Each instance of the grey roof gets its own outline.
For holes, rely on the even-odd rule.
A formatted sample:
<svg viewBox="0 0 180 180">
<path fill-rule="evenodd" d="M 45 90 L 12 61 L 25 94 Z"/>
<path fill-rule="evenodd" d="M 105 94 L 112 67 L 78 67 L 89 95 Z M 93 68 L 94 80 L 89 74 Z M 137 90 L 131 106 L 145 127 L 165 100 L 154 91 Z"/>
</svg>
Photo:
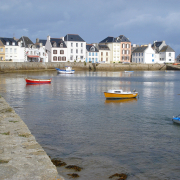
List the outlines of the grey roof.
<svg viewBox="0 0 180 180">
<path fill-rule="evenodd" d="M 162 43 L 162 41 L 158 41 L 157 43 L 157 41 L 153 43 L 151 47 L 153 48 L 155 44 L 156 47 L 159 47 Z"/>
<path fill-rule="evenodd" d="M 98 48 L 100 50 L 110 50 L 108 46 L 106 45 L 100 45 L 99 43 Z"/>
<path fill-rule="evenodd" d="M 41 40 L 43 39 L 39 40 L 39 43 L 42 43 L 43 46 L 45 46 L 47 40 Z"/>
<path fill-rule="evenodd" d="M 64 37 L 64 41 L 72 41 L 85 42 L 78 34 L 68 34 Z"/>
<path fill-rule="evenodd" d="M 167 45 L 168 46 L 163 46 L 161 50 L 159 51 L 162 52 L 175 52 L 171 47 Z"/>
<path fill-rule="evenodd" d="M 128 38 L 127 38 L 123 35 L 121 35 L 116 38 L 114 37 L 110 37 L 110 36 L 99 42 L 102 43 L 115 43 L 120 42 L 118 43 L 123 42 L 130 42 Z"/>
<path fill-rule="evenodd" d="M 22 36 L 18 41 L 18 42 L 22 41 L 22 47 L 28 47 L 28 45 L 34 45 L 34 44 L 28 37 L 24 36 Z"/>
<path fill-rule="evenodd" d="M 89 52 L 99 52 L 99 51 L 95 46 L 91 44 L 87 44 L 86 46 L 86 50 Z M 91 48 L 92 47 L 96 48 L 95 49 L 95 51 L 92 51 Z"/>
<path fill-rule="evenodd" d="M 9 45 L 12 45 L 13 41 L 17 47 L 18 44 L 17 41 L 16 41 L 12 38 L 10 38 L 0 37 L 0 39 L 5 46 L 7 41 L 8 43 L 9 41 Z"/>
<path fill-rule="evenodd" d="M 138 47 L 131 53 L 140 53 L 145 51 L 148 47 L 149 46 L 140 46 L 142 47 Z"/>
<path fill-rule="evenodd" d="M 63 48 L 67 48 L 67 47 L 63 40 L 59 38 L 50 38 L 50 41 L 53 48 L 54 46 L 53 47 L 54 43 L 56 43 L 56 47 L 60 47 L 60 44 L 63 43 Z"/>
</svg>

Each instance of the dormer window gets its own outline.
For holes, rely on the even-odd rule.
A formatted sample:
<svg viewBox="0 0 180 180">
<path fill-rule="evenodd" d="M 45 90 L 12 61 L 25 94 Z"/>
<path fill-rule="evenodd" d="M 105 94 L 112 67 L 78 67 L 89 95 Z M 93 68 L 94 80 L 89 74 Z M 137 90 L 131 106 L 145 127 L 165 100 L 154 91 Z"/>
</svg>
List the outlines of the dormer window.
<svg viewBox="0 0 180 180">
<path fill-rule="evenodd" d="M 12 42 L 13 47 L 15 44 L 15 42 Z"/>
<path fill-rule="evenodd" d="M 56 41 L 55 43 L 54 41 L 53 47 L 57 47 Z"/>
<path fill-rule="evenodd" d="M 6 42 L 6 45 L 9 45 L 9 42 Z"/>
<path fill-rule="evenodd" d="M 95 51 L 95 47 L 93 45 L 90 49 L 90 51 Z"/>
<path fill-rule="evenodd" d="M 61 43 L 60 45 L 61 49 L 63 47 L 63 43 Z"/>
</svg>

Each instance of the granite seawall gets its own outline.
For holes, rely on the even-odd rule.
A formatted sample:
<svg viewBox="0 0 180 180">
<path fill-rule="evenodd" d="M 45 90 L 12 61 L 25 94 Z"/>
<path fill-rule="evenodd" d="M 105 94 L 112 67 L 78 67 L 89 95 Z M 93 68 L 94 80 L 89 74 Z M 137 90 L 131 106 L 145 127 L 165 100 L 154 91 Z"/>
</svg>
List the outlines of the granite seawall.
<svg viewBox="0 0 180 180">
<path fill-rule="evenodd" d="M 63 68 L 66 66 L 71 66 L 73 69 L 78 70 L 86 70 L 105 71 L 150 71 L 165 70 L 167 69 L 167 65 L 165 64 L 140 64 L 134 63 L 129 64 L 115 63 L 110 64 L 100 63 L 96 63 L 76 62 L 49 62 L 45 63 L 35 62 L 0 62 L 0 71 L 3 72 L 8 72 L 27 71 L 40 71 L 51 70 L 55 70 L 55 68 Z"/>
<path fill-rule="evenodd" d="M 59 175 L 55 166 L 51 161 L 49 157 L 37 141 L 21 118 L 17 115 L 12 107 L 10 107 L 3 97 L 0 96 L 0 180 L 26 180 L 24 179 L 32 180 L 64 180 L 64 178 Z"/>
</svg>

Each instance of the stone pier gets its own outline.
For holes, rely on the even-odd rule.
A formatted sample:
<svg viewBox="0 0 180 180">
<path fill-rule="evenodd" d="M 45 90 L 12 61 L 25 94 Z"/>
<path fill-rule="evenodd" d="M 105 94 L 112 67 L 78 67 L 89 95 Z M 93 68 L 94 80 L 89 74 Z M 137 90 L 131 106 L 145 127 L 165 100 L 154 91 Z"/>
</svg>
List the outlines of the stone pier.
<svg viewBox="0 0 180 180">
<path fill-rule="evenodd" d="M 56 168 L 51 161 L 49 157 L 43 149 L 37 142 L 35 138 L 31 133 L 27 126 L 22 120 L 9 105 L 4 98 L 0 96 L 0 180 L 64 180 L 64 177 L 59 176 Z"/>
</svg>

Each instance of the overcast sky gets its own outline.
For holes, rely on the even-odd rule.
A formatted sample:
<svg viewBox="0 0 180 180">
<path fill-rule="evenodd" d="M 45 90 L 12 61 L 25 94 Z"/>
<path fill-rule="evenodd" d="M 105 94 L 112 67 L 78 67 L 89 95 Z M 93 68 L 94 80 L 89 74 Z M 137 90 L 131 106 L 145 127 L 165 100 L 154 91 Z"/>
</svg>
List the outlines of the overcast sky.
<svg viewBox="0 0 180 180">
<path fill-rule="evenodd" d="M 165 40 L 167 45 L 170 45 L 176 52 L 176 58 L 180 51 L 180 0 L 0 0 L 0 37 L 14 37 L 19 38 L 22 36 L 28 36 L 34 43 L 37 38 L 42 39 L 46 39 L 48 35 L 54 38 L 59 38 L 68 34 L 78 34 L 88 43 L 92 43 L 99 42 L 108 36 L 116 37 L 120 35 L 124 35 L 130 40 L 132 44 L 138 44 L 140 45 L 150 43 L 152 44 L 155 40 L 160 41 Z"/>
</svg>

